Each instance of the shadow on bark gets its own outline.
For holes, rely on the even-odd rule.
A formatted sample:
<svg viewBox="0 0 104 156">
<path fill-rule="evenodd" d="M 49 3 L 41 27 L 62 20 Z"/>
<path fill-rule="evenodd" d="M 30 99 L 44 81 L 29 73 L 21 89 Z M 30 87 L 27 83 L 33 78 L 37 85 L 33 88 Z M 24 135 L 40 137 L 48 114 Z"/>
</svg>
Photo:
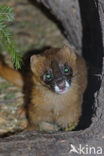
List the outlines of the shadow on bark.
<svg viewBox="0 0 104 156">
<path fill-rule="evenodd" d="M 100 21 L 98 11 L 97 3 L 95 3 L 95 1 L 91 0 L 93 1 L 87 0 L 88 1 L 79 0 L 80 7 L 82 20 L 83 30 L 83 36 L 82 40 L 83 50 L 82 52 L 85 59 L 88 65 L 88 85 L 87 89 L 85 93 L 83 107 L 83 112 L 78 128 L 84 129 L 90 126 L 92 117 L 95 112 L 96 111 L 94 106 L 95 100 L 94 94 L 98 91 L 99 91 L 101 83 L 101 79 L 100 77 L 102 70 L 102 65 L 103 49 L 102 34 Z"/>
</svg>

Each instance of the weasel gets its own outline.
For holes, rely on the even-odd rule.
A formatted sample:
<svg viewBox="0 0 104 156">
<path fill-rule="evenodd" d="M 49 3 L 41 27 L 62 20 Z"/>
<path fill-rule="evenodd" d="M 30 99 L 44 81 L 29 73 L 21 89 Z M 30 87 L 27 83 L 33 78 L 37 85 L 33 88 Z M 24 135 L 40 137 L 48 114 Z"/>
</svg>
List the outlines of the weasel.
<svg viewBox="0 0 104 156">
<path fill-rule="evenodd" d="M 25 95 L 25 103 L 24 107 L 26 114 L 28 122 L 28 124 L 27 128 L 31 130 L 44 130 L 48 131 L 61 130 L 59 129 L 66 130 L 72 130 L 78 123 L 82 110 L 83 94 L 86 88 L 87 84 L 87 70 L 85 62 L 83 58 L 76 53 L 68 46 L 64 46 L 64 48 L 51 48 L 40 54 L 30 56 L 30 70 L 25 74 L 9 67 L 4 63 L 0 60 L 0 76 L 11 82 L 15 85 L 21 88 L 23 88 L 23 91 Z"/>
</svg>

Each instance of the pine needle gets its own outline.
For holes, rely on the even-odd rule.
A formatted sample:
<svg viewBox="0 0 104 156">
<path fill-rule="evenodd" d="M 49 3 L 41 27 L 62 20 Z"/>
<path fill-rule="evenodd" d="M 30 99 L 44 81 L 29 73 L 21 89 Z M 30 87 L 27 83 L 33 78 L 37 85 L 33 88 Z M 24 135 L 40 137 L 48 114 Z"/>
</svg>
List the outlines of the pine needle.
<svg viewBox="0 0 104 156">
<path fill-rule="evenodd" d="M 12 22 L 14 19 L 14 9 L 12 7 L 4 6 L 0 6 L 0 35 L 1 45 L 5 48 L 7 52 L 10 52 L 12 59 L 12 61 L 14 65 L 17 69 L 20 68 L 21 58 L 22 57 L 18 54 L 18 50 L 19 51 L 17 46 L 13 38 L 13 34 L 7 27 L 7 22 Z"/>
</svg>

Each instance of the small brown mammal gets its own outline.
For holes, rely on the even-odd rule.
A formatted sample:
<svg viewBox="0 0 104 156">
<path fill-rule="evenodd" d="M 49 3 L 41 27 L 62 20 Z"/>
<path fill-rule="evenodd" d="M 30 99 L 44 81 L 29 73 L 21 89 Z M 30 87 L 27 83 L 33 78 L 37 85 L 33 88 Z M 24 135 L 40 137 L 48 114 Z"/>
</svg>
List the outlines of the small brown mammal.
<svg viewBox="0 0 104 156">
<path fill-rule="evenodd" d="M 33 78 L 32 79 L 32 83 L 31 90 L 30 101 L 25 107 L 26 114 L 28 118 L 28 129 L 37 130 L 44 130 L 49 131 L 62 129 L 66 130 L 70 130 L 74 128 L 78 123 L 82 110 L 83 94 L 86 88 L 87 84 L 87 70 L 84 59 L 80 56 L 74 52 L 73 52 L 71 48 L 67 46 L 65 46 L 65 47 L 61 49 L 53 48 L 46 50 L 44 53 L 36 55 L 31 56 L 30 61 L 30 65 L 31 69 L 30 73 L 33 73 L 27 75 L 28 83 L 28 89 L 29 87 L 29 79 Z M 1 62 L 0 63 L 0 75 L 11 82 L 20 87 L 22 87 L 27 84 L 24 84 L 23 77 L 21 73 L 9 67 Z"/>
</svg>

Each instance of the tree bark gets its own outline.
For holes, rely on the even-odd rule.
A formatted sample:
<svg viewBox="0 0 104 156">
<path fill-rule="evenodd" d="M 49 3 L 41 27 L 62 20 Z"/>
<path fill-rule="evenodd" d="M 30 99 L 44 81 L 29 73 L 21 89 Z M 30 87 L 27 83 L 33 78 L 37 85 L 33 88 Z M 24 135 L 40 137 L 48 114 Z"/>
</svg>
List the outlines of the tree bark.
<svg viewBox="0 0 104 156">
<path fill-rule="evenodd" d="M 64 29 L 64 33 L 67 38 L 72 46 L 73 44 L 74 46 L 78 51 L 80 53 L 81 53 L 82 45 L 81 40 L 82 42 L 82 28 L 80 15 L 79 4 L 77 0 L 73 1 L 74 0 L 61 0 L 63 1 L 55 0 L 37 0 L 37 2 L 39 2 L 43 4 L 47 7 L 49 12 L 51 12 L 54 16 L 56 18 L 60 21 Z"/>
<path fill-rule="evenodd" d="M 104 151 L 104 61 L 103 57 L 104 49 L 104 4 L 103 0 L 86 0 L 88 1 L 78 0 L 36 0 L 45 5 L 55 16 L 62 24 L 64 28 L 70 43 L 75 46 L 79 53 L 82 51 L 82 53 L 86 60 L 90 64 L 89 68 L 89 72 L 88 81 L 89 79 L 88 87 L 85 94 L 83 108 L 83 114 L 81 120 L 80 126 L 78 127 L 79 131 L 78 130 L 71 132 L 59 132 L 51 134 L 47 134 L 35 132 L 29 132 L 25 131 L 17 135 L 12 136 L 5 138 L 0 139 L 0 154 L 3 155 L 13 155 L 13 156 L 17 155 L 52 156 L 67 156 L 72 155 L 76 156 L 79 154 L 72 152 L 70 154 L 71 144 L 78 148 L 80 143 L 84 147 L 90 147 L 94 146 L 96 149 L 100 146 Z M 85 149 L 84 152 L 87 156 Z M 83 155 L 83 153 L 80 154 Z M 92 155 L 95 153 L 91 154 Z"/>
</svg>

